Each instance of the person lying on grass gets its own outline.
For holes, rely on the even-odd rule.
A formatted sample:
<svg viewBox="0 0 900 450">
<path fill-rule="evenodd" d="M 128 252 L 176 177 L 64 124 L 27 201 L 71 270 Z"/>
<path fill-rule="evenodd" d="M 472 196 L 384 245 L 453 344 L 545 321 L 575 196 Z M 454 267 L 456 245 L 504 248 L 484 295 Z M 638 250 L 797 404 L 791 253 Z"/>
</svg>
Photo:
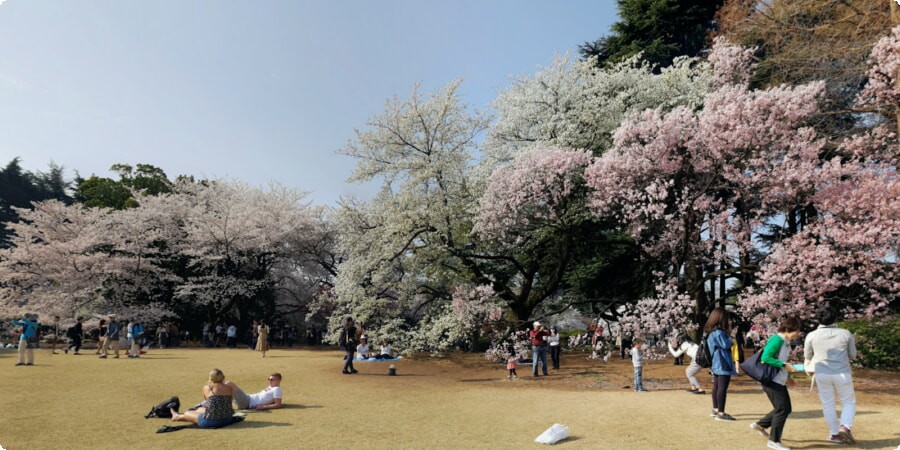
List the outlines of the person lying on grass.
<svg viewBox="0 0 900 450">
<path fill-rule="evenodd" d="M 206 405 L 180 414 L 172 408 L 172 421 L 182 421 L 195 424 L 202 428 L 215 428 L 227 425 L 233 422 L 234 411 L 232 407 L 233 393 L 233 388 L 225 383 L 225 377 L 222 371 L 214 368 L 209 375 L 209 380 L 202 390 Z"/>
<path fill-rule="evenodd" d="M 256 393 L 248 395 L 232 381 L 227 381 L 224 383 L 233 389 L 234 402 L 238 409 L 254 409 L 258 410 L 277 409 L 282 407 L 282 390 L 280 386 L 282 379 L 282 375 L 276 372 L 267 377 L 268 386 L 262 390 Z"/>
<path fill-rule="evenodd" d="M 262 390 L 256 393 L 248 395 L 237 385 L 233 381 L 227 380 L 223 383 L 232 389 L 234 406 L 238 409 L 254 409 L 259 410 L 278 409 L 283 406 L 282 402 L 283 394 L 280 384 L 282 380 L 282 375 L 276 372 L 267 377 L 268 386 Z M 207 407 L 208 403 L 206 400 L 188 410 L 193 411 L 201 407 Z"/>
</svg>

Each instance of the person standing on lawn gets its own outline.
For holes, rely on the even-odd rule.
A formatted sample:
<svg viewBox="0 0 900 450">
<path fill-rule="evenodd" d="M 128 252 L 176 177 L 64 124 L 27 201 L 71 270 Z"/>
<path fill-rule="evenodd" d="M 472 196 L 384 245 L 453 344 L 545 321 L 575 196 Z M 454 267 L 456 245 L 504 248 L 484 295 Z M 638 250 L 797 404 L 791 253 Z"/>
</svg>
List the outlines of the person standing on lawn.
<svg viewBox="0 0 900 450">
<path fill-rule="evenodd" d="M 31 314 L 25 314 L 20 321 L 13 320 L 13 323 L 19 328 L 18 353 L 18 360 L 15 366 L 34 365 L 34 348 L 39 325 Z"/>
<path fill-rule="evenodd" d="M 710 369 L 713 375 L 712 410 L 711 416 L 717 420 L 726 421 L 735 421 L 733 417 L 725 412 L 727 393 L 731 376 L 736 375 L 734 360 L 732 356 L 732 341 L 730 334 L 732 324 L 727 311 L 723 308 L 714 308 L 703 330 L 707 335 L 707 343 L 712 359 Z"/>
<path fill-rule="evenodd" d="M 358 343 L 357 329 L 352 318 L 348 317 L 345 320 L 345 324 L 343 329 L 339 338 L 339 345 L 343 346 L 346 351 L 344 367 L 341 374 L 353 374 L 358 372 L 353 366 L 353 359 Z"/>
<path fill-rule="evenodd" d="M 559 370 L 560 362 L 560 353 L 561 349 L 560 344 L 560 337 L 557 329 L 555 326 L 550 328 L 550 335 L 548 339 L 548 343 L 552 365 L 553 370 Z"/>
<path fill-rule="evenodd" d="M 541 361 L 542 372 L 544 376 L 548 376 L 547 359 L 547 344 L 549 339 L 550 333 L 543 327 L 541 323 L 537 321 L 533 323 L 533 329 L 530 331 L 529 336 L 531 340 L 533 353 L 532 370 L 534 378 L 538 376 L 538 360 Z"/>
<path fill-rule="evenodd" d="M 825 309 L 819 313 L 820 326 L 806 336 L 804 348 L 805 370 L 809 373 L 813 373 L 824 415 L 830 434 L 829 441 L 836 443 L 845 443 L 854 444 L 856 441 L 851 432 L 856 410 L 856 401 L 850 362 L 857 354 L 856 344 L 853 334 L 847 330 L 835 327 L 836 315 L 831 310 Z M 836 412 L 835 396 L 840 400 L 842 409 L 839 423 Z"/>
</svg>

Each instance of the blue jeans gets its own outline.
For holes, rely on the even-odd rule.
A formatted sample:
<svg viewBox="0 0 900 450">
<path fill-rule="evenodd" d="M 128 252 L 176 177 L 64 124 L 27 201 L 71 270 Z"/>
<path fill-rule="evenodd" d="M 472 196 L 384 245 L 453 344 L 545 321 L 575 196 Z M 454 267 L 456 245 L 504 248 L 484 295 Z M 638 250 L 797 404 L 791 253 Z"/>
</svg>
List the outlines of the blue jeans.
<svg viewBox="0 0 900 450">
<path fill-rule="evenodd" d="M 532 345 L 533 354 L 533 358 L 532 369 L 534 375 L 537 375 L 538 371 L 537 370 L 538 360 L 540 359 L 542 366 L 542 371 L 543 375 L 548 376 L 547 359 L 547 346 L 536 346 Z"/>
<path fill-rule="evenodd" d="M 217 428 L 222 427 L 228 425 L 232 423 L 234 419 L 231 417 L 227 417 L 215 419 L 205 419 L 205 413 L 198 416 L 198 426 L 201 428 Z"/>
<path fill-rule="evenodd" d="M 634 386 L 635 390 L 644 390 L 642 383 L 642 366 L 638 366 L 640 367 L 634 367 Z"/>
</svg>

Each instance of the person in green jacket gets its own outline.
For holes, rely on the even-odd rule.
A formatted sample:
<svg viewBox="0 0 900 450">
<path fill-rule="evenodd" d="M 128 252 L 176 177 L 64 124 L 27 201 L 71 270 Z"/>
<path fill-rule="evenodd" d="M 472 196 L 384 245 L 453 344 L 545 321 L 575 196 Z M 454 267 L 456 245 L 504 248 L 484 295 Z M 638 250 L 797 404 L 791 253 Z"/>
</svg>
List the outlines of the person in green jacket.
<svg viewBox="0 0 900 450">
<path fill-rule="evenodd" d="M 790 397 L 786 384 L 794 385 L 794 380 L 788 376 L 796 371 L 791 364 L 787 364 L 790 352 L 790 341 L 795 340 L 799 337 L 802 325 L 799 319 L 792 317 L 783 321 L 776 334 L 770 337 L 760 357 L 761 362 L 770 366 L 782 369 L 771 381 L 762 383 L 763 388 L 773 406 L 773 410 L 761 419 L 749 425 L 751 429 L 768 438 L 767 447 L 776 450 L 791 450 L 781 443 L 782 432 L 787 418 L 792 410 Z"/>
</svg>

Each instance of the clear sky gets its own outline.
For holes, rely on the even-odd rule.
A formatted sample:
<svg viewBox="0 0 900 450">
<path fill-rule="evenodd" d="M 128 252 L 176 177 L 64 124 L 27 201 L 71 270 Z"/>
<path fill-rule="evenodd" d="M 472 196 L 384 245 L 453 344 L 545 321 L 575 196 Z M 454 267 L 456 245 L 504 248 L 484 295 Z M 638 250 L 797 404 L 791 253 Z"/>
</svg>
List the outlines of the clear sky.
<svg viewBox="0 0 900 450">
<path fill-rule="evenodd" d="M 231 177 L 264 187 L 271 180 L 309 192 L 314 203 L 334 205 L 339 196 L 369 197 L 372 187 L 346 184 L 354 163 L 351 158 L 335 154 L 372 115 L 381 112 L 388 97 L 407 97 L 416 82 L 427 92 L 462 77 L 461 93 L 465 102 L 484 109 L 513 76 L 525 76 L 550 63 L 555 54 L 577 50 L 577 45 L 605 34 L 616 17 L 614 0 L 542 1 L 531 0 L 393 1 L 386 0 L 294 1 L 186 0 L 128 1 L 0 0 L 0 165 L 19 155 L 26 170 L 45 170 L 51 160 L 66 167 L 68 174 L 112 176 L 107 170 L 113 163 L 149 163 L 163 168 L 169 176 Z"/>
</svg>

